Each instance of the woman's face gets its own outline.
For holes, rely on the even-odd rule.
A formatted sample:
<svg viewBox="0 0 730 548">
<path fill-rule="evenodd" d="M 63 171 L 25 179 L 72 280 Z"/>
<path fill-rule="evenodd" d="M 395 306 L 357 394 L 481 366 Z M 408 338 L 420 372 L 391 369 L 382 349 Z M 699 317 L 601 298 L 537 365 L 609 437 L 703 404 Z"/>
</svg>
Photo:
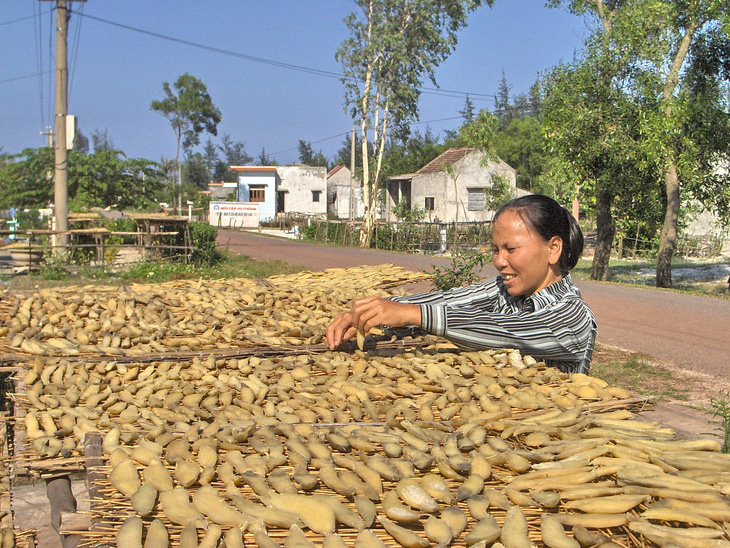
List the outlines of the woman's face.
<svg viewBox="0 0 730 548">
<path fill-rule="evenodd" d="M 521 295 L 527 297 L 541 290 L 562 278 L 558 264 L 562 248 L 562 239 L 556 235 L 548 241 L 543 240 L 538 234 L 534 233 L 515 211 L 508 209 L 499 216 L 493 226 L 492 243 L 493 263 L 503 278 L 504 285 L 511 296 Z"/>
</svg>

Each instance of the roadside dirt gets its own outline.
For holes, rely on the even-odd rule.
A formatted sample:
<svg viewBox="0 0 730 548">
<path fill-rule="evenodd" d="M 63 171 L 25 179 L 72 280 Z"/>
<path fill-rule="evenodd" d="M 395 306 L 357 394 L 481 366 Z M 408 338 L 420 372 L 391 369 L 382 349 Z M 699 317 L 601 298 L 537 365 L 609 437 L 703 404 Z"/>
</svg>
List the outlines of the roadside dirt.
<svg viewBox="0 0 730 548">
<path fill-rule="evenodd" d="M 730 394 L 730 379 L 685 369 L 641 353 L 604 345 L 598 345 L 594 353 L 594 363 L 626 362 L 633 359 L 649 364 L 660 372 L 666 372 L 670 374 L 654 376 L 641 380 L 641 392 L 649 394 L 683 394 L 681 400 L 665 396 L 647 397 L 647 406 L 637 415 L 640 420 L 655 421 L 676 431 L 678 437 L 688 439 L 714 439 L 722 443 L 722 438 L 717 428 L 717 418 L 707 411 L 711 398 L 716 398 L 722 394 Z"/>
</svg>

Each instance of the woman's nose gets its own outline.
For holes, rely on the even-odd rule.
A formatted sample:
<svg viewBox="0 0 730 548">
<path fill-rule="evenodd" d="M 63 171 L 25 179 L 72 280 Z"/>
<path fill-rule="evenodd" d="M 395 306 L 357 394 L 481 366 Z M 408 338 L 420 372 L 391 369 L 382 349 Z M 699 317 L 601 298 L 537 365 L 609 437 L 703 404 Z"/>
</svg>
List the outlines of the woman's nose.
<svg viewBox="0 0 730 548">
<path fill-rule="evenodd" d="M 501 252 L 494 252 L 493 255 L 493 262 L 494 266 L 498 268 L 507 264 L 507 262 L 504 256 Z"/>
</svg>

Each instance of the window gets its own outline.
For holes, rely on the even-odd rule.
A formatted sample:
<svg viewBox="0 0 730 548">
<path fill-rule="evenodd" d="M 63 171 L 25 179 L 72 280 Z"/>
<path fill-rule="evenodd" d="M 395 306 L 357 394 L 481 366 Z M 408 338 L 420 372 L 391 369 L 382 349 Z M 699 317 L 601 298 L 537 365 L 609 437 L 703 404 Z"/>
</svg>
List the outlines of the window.
<svg viewBox="0 0 730 548">
<path fill-rule="evenodd" d="M 425 197 L 425 205 L 424 209 L 427 211 L 433 211 L 434 209 L 434 197 Z"/>
<path fill-rule="evenodd" d="M 319 202 L 322 192 L 321 190 L 313 190 L 312 193 L 312 201 L 315 202 Z"/>
<path fill-rule="evenodd" d="M 250 185 L 250 191 L 249 202 L 257 202 L 261 203 L 265 202 L 265 187 L 262 185 Z"/>
<path fill-rule="evenodd" d="M 485 188 L 468 188 L 468 211 L 482 211 L 486 209 Z"/>
</svg>

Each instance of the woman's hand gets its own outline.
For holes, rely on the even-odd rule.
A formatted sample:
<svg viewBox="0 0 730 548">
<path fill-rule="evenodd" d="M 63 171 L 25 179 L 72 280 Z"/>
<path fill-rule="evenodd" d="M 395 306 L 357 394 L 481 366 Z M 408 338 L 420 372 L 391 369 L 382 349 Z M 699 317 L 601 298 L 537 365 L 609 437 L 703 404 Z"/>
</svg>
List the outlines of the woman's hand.
<svg viewBox="0 0 730 548">
<path fill-rule="evenodd" d="M 358 330 L 366 334 L 371 328 L 380 325 L 388 325 L 392 327 L 399 327 L 409 325 L 421 326 L 421 309 L 419 305 L 401 303 L 378 297 L 369 297 L 356 300 L 353 304 L 351 311 L 343 313 L 336 317 L 328 327 L 326 333 L 329 348 L 333 350 L 343 342 L 355 336 Z"/>
</svg>

